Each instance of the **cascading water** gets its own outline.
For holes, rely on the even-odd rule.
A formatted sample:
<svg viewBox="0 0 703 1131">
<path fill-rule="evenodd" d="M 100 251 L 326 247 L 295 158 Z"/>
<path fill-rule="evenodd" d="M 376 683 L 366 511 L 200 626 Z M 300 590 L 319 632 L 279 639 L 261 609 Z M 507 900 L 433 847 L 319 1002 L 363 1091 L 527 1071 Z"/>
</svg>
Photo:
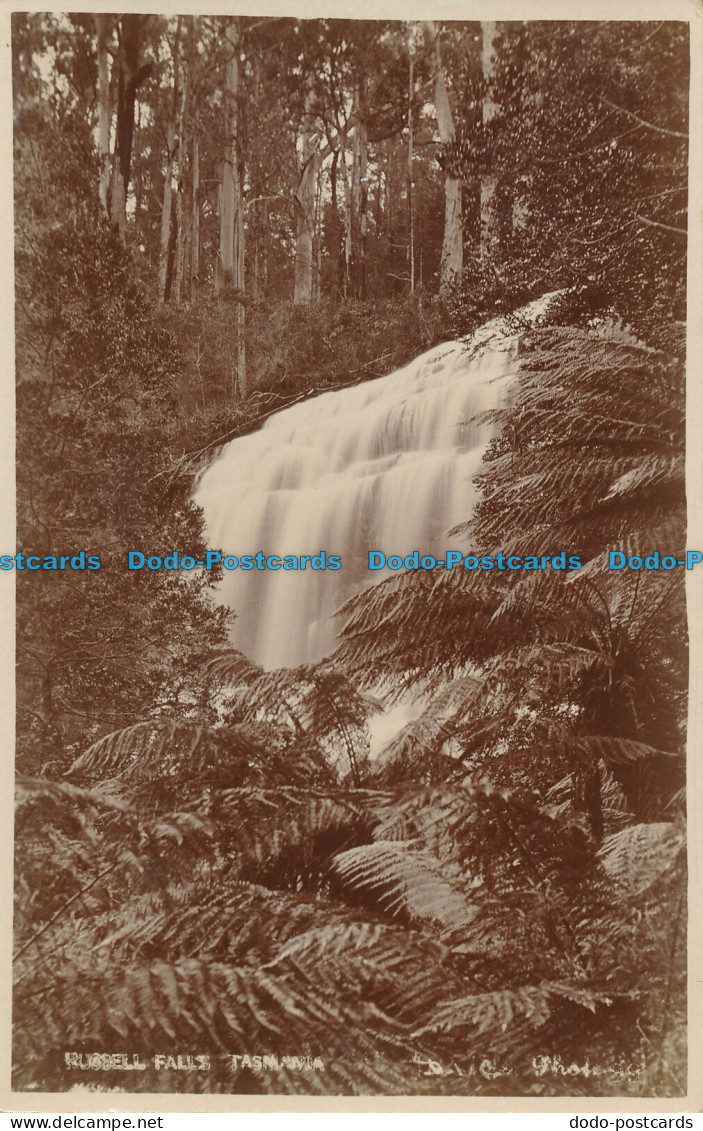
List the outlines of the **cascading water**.
<svg viewBox="0 0 703 1131">
<path fill-rule="evenodd" d="M 350 595 L 388 575 L 388 571 L 369 572 L 368 550 L 405 555 L 415 550 L 441 558 L 448 547 L 447 532 L 470 517 L 476 492 L 472 479 L 479 468 L 491 431 L 473 418 L 501 403 L 506 385 L 517 370 L 515 340 L 497 323 L 468 341 L 439 345 L 390 375 L 363 384 L 324 394 L 275 414 L 258 432 L 231 441 L 199 481 L 195 499 L 204 509 L 210 546 L 232 555 L 317 555 L 323 550 L 342 558 L 340 570 L 270 571 L 226 571 L 219 596 L 237 612 L 232 644 L 268 669 L 319 660 L 333 649 L 339 625 L 332 615 Z"/>
</svg>

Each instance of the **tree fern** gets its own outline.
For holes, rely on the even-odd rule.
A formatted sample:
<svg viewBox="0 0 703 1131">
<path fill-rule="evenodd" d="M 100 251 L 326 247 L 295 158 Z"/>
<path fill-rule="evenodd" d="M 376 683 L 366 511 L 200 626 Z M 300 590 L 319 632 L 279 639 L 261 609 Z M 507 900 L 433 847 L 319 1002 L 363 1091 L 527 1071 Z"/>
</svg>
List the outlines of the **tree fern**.
<svg viewBox="0 0 703 1131">
<path fill-rule="evenodd" d="M 208 665 L 209 709 L 157 715 L 93 741 L 73 763 L 70 782 L 22 782 L 18 823 L 15 1086 L 62 1090 L 76 1083 L 57 1050 L 141 1049 L 147 1068 L 129 1075 L 135 1090 L 373 1094 L 639 1094 L 669 1095 L 683 1087 L 681 1076 L 655 1050 L 677 1048 L 683 1013 L 683 904 L 682 761 L 685 676 L 683 588 L 675 575 L 608 571 L 605 553 L 614 543 L 629 553 L 649 552 L 660 534 L 674 553 L 682 539 L 681 414 L 677 364 L 618 336 L 554 328 L 531 333 L 510 403 L 493 418 L 500 431 L 480 476 L 484 500 L 469 534 L 480 551 L 553 552 L 566 547 L 585 562 L 574 574 L 447 571 L 396 576 L 352 599 L 335 661 L 266 673 L 237 652 L 220 652 Z M 382 692 L 390 702 L 410 688 L 422 690 L 424 707 L 375 762 L 368 757 L 368 722 Z M 642 1080 L 538 1072 L 540 1059 L 644 1066 Z M 210 1057 L 209 1072 L 166 1073 L 154 1065 L 154 1054 L 178 1045 Z M 230 1054 L 250 1050 L 278 1057 L 278 1068 L 232 1068 Z M 80 1073 L 92 1086 L 124 1087 L 124 1074 L 103 1070 Z M 289 1056 L 320 1056 L 324 1068 L 296 1068 Z M 480 1071 L 485 1059 L 505 1068 L 504 1077 Z"/>
<path fill-rule="evenodd" d="M 213 682 L 231 690 L 232 709 L 237 716 L 248 722 L 266 718 L 279 727 L 285 727 L 300 740 L 304 736 L 314 739 L 324 759 L 342 760 L 355 785 L 360 785 L 364 773 L 368 752 L 367 722 L 370 716 L 380 710 L 380 704 L 368 694 L 361 693 L 345 675 L 328 664 L 306 664 L 293 669 L 265 672 L 237 652 L 216 657 L 206 669 Z"/>
</svg>

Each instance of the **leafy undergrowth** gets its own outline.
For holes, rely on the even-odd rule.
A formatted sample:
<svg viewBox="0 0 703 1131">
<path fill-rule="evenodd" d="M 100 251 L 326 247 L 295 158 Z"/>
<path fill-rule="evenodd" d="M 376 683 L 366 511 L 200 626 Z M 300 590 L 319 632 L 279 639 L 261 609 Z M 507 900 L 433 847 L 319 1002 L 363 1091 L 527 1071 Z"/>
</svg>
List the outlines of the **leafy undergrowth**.
<svg viewBox="0 0 703 1131">
<path fill-rule="evenodd" d="M 487 551 L 557 545 L 582 556 L 584 567 L 572 575 L 540 574 L 396 578 L 351 601 L 336 661 L 267 673 L 238 653 L 215 649 L 200 679 L 216 709 L 165 709 L 91 742 L 59 782 L 40 776 L 21 779 L 17 820 L 14 1088 L 64 1091 L 76 1085 L 132 1091 L 381 1095 L 673 1096 L 685 1093 L 685 842 L 683 771 L 686 669 L 684 584 L 670 571 L 608 571 L 606 546 L 644 554 L 656 544 L 677 553 L 685 527 L 680 455 L 683 416 L 680 365 L 621 334 L 553 327 L 531 333 L 517 387 L 482 471 L 483 500 L 469 533 Z M 368 719 L 379 710 L 379 687 L 396 696 L 412 681 L 424 689 L 428 706 L 373 763 L 368 756 Z"/>
</svg>

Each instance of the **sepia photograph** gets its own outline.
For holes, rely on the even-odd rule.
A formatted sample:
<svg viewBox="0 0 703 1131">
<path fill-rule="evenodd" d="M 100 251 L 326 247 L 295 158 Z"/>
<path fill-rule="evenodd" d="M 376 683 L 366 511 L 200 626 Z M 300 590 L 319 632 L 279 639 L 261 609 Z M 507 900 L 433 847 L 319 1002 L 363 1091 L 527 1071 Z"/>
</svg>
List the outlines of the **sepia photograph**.
<svg viewBox="0 0 703 1131">
<path fill-rule="evenodd" d="M 16 593 L 16 775 L 11 1088 L 17 1099 L 64 1094 L 99 1107 L 127 1096 L 409 1098 L 463 1101 L 670 1101 L 672 1111 L 689 1095 L 688 892 L 686 808 L 690 588 L 703 565 L 703 546 L 688 537 L 686 483 L 690 36 L 695 9 L 643 5 L 640 18 L 585 18 L 576 4 L 547 19 L 533 3 L 508 20 L 470 3 L 394 18 L 276 9 L 14 11 L 11 16 L 17 544 L 1 546 L 0 570 Z"/>
</svg>

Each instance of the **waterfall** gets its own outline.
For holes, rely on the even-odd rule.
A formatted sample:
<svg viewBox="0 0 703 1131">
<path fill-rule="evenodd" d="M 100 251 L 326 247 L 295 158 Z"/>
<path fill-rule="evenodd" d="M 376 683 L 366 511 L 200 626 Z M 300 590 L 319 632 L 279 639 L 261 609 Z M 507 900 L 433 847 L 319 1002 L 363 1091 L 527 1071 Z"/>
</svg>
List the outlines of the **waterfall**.
<svg viewBox="0 0 703 1131">
<path fill-rule="evenodd" d="M 340 624 L 333 614 L 350 595 L 390 574 L 368 570 L 368 550 L 405 555 L 415 550 L 442 558 L 446 549 L 458 545 L 447 537 L 449 529 L 470 517 L 476 494 L 472 479 L 479 468 L 491 430 L 473 418 L 499 404 L 516 367 L 515 339 L 494 323 L 472 339 L 437 346 L 388 376 L 323 394 L 278 412 L 257 432 L 231 441 L 200 479 L 195 498 L 204 509 L 209 545 L 230 555 L 317 555 L 323 550 L 342 558 L 340 570 L 268 571 L 236 569 L 225 573 L 219 597 L 237 612 L 231 643 L 267 669 L 319 660 L 333 649 Z"/>
</svg>

